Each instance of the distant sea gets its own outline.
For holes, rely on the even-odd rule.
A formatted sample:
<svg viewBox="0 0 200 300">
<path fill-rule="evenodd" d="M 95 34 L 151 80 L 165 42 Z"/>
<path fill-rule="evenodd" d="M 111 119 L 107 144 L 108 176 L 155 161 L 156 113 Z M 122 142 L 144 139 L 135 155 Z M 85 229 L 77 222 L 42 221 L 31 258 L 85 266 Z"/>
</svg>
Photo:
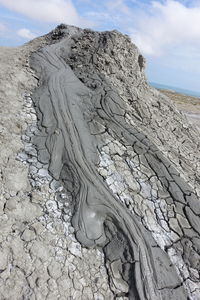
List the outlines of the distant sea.
<svg viewBox="0 0 200 300">
<path fill-rule="evenodd" d="M 161 89 L 167 90 L 174 91 L 181 94 L 192 96 L 200 98 L 200 92 L 193 91 L 185 89 L 175 87 L 161 84 L 156 83 L 152 82 L 150 82 L 150 85 L 156 88 Z"/>
</svg>

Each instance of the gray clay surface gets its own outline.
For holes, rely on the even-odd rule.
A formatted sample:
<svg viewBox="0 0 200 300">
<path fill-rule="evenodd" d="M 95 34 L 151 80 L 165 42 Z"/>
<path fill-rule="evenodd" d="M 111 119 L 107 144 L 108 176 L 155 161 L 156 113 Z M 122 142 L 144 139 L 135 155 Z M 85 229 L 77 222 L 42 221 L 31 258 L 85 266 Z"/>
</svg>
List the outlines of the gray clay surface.
<svg viewBox="0 0 200 300">
<path fill-rule="evenodd" d="M 62 38 L 56 42 L 43 48 L 31 56 L 31 66 L 35 71 L 39 79 L 39 85 L 33 96 L 39 122 L 39 132 L 33 140 L 39 154 L 38 158 L 41 163 L 49 165 L 48 170 L 53 178 L 60 181 L 66 194 L 71 198 L 72 212 L 72 222 L 77 240 L 85 247 L 89 248 L 93 247 L 103 249 L 111 290 L 115 296 L 131 299 L 198 299 L 199 291 L 199 265 L 200 203 L 198 198 L 199 186 L 198 181 L 199 161 L 198 152 L 199 140 L 196 132 L 187 122 L 184 116 L 178 112 L 169 100 L 148 86 L 144 74 L 144 59 L 128 37 L 115 31 L 102 33 L 61 25 L 57 30 Z"/>
<path fill-rule="evenodd" d="M 149 86 L 144 75 L 145 60 L 128 37 L 116 31 L 108 32 L 97 32 L 60 24 L 55 30 L 19 48 L 0 48 L 0 81 L 0 140 L 1 144 L 0 161 L 0 300 L 134 300 L 170 300 L 200 300 L 200 188 L 199 133 L 176 108 L 170 99 Z"/>
</svg>

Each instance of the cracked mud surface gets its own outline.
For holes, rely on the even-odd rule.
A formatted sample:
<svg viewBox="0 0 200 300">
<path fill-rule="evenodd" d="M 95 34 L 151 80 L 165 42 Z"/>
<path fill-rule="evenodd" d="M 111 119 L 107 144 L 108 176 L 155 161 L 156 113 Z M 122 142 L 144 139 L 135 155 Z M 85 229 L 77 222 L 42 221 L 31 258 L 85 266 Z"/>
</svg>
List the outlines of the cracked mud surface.
<svg viewBox="0 0 200 300">
<path fill-rule="evenodd" d="M 12 95 L 3 93 L 4 111 L 7 106 L 11 120 L 3 124 L 4 130 L 11 131 L 5 135 L 8 139 L 9 150 L 1 154 L 2 168 L 2 185 L 1 208 L 2 227 L 0 267 L 0 294 L 3 299 L 175 299 L 199 299 L 200 289 L 200 243 L 199 134 L 187 121 L 168 98 L 147 85 L 144 73 L 144 59 L 127 37 L 115 31 L 100 33 L 62 25 L 48 35 L 11 53 L 11 57 L 20 57 L 19 61 L 12 63 L 12 81 L 2 78 L 8 86 L 6 91 L 12 91 Z M 35 73 L 31 73 L 29 65 L 23 66 L 31 53 L 30 64 Z M 13 132 L 15 127 L 20 127 L 17 133 Z M 10 104 L 17 102 L 19 106 L 15 107 Z M 19 68 L 23 76 L 19 78 Z M 15 96 L 22 100 L 14 101 Z M 16 119 L 16 112 L 21 112 Z M 30 93 L 38 85 L 33 94 Z M 19 122 L 19 126 L 12 121 Z"/>
<path fill-rule="evenodd" d="M 89 299 L 114 299 L 113 294 L 109 287 L 107 272 L 104 266 L 104 257 L 100 250 L 83 248 L 75 238 L 73 228 L 70 221 L 71 217 L 70 200 L 63 191 L 62 186 L 50 176 L 46 164 L 39 163 L 37 151 L 31 141 L 33 136 L 37 133 L 37 119 L 30 92 L 37 86 L 37 81 L 28 64 L 28 58 L 33 51 L 47 43 L 48 38 L 44 37 L 22 47 L 10 49 L 4 48 L 0 49 L 1 54 L 0 63 L 2 69 L 1 75 L 1 86 L 0 95 L 1 107 L 0 136 L 1 146 L 0 159 L 1 171 L 0 222 L 0 300 L 25 300 L 46 299 L 50 300 Z"/>
<path fill-rule="evenodd" d="M 165 90 L 161 90 L 161 92 L 175 102 L 175 103 L 179 110 L 181 110 L 187 116 L 188 120 L 198 128 L 199 131 L 200 129 L 200 98 L 198 97 L 194 97 L 177 93 L 173 91 Z"/>
</svg>

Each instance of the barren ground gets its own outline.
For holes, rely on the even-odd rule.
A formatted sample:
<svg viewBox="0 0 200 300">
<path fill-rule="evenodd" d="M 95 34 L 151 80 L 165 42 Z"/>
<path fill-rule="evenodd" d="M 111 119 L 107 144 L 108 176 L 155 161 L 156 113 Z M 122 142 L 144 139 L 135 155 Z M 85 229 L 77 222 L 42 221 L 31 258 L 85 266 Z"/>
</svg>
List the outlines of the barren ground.
<svg viewBox="0 0 200 300">
<path fill-rule="evenodd" d="M 171 91 L 165 90 L 161 90 L 161 92 L 172 100 L 178 108 L 180 110 L 185 113 L 190 122 L 191 122 L 196 125 L 199 130 L 200 128 L 200 98 L 190 96 L 181 94 Z"/>
<path fill-rule="evenodd" d="M 113 263 L 105 268 L 104 254 L 96 248 L 86 249 L 76 240 L 71 222 L 70 198 L 64 192 L 63 186 L 48 173 L 49 166 L 38 161 L 38 153 L 31 142 L 31 138 L 38 130 L 37 117 L 32 98 L 32 91 L 39 83 L 29 64 L 30 53 L 46 43 L 44 38 L 39 38 L 19 48 L 10 48 L 0 47 L 0 211 L 0 300 L 72 300 L 105 300 L 110 299 L 127 300 L 128 283 L 121 277 L 121 258 L 109 260 Z M 193 299 L 198 299 L 199 269 L 199 253 L 196 249 L 196 233 L 192 231 L 195 226 L 199 232 L 199 206 L 194 197 L 194 193 L 190 193 L 192 210 L 187 207 L 189 218 L 192 225 L 188 223 L 182 208 L 182 192 L 175 183 L 176 179 L 183 189 L 190 183 L 196 192 L 198 185 L 196 178 L 198 171 L 197 139 L 198 135 L 188 123 L 185 117 L 176 110 L 171 102 L 155 90 L 146 93 L 145 88 L 143 100 L 131 104 L 127 102 L 131 109 L 126 111 L 128 128 L 141 129 L 159 148 L 159 158 L 163 158 L 163 165 L 160 160 L 157 168 L 156 162 L 148 167 L 154 156 L 143 156 L 142 152 L 146 146 L 142 148 L 135 146 L 134 151 L 127 141 L 127 148 L 106 130 L 101 131 L 103 126 L 110 129 L 111 124 L 91 127 L 101 146 L 99 167 L 97 171 L 108 187 L 123 208 L 127 208 L 128 217 L 137 215 L 141 217 L 148 233 L 154 233 L 154 237 L 159 246 L 152 244 L 153 254 L 158 257 L 168 254 L 173 261 L 163 260 L 168 268 L 157 266 L 159 279 L 164 278 L 160 289 L 166 299 L 170 293 L 184 294 L 183 287 L 193 295 Z M 179 94 L 169 91 L 162 91 L 166 96 L 170 97 L 180 110 L 186 114 L 190 121 L 199 126 L 200 118 L 200 99 Z M 174 201 L 162 191 L 164 166 L 163 152 L 166 156 L 183 175 L 182 177 L 172 168 L 166 171 L 167 176 L 174 176 L 172 182 L 175 186 L 170 190 L 177 196 L 178 202 Z M 121 81 L 125 74 L 112 62 L 117 71 L 112 74 L 122 74 L 122 78 L 112 77 L 114 87 L 125 86 Z M 99 67 L 102 73 L 109 72 L 109 64 L 104 61 Z M 169 237 L 170 245 L 168 253 L 160 250 L 165 248 L 165 237 Z M 147 142 L 143 135 L 135 131 L 134 139 Z M 171 264 L 181 270 L 180 274 L 171 272 Z M 134 162 L 130 166 L 122 159 L 129 158 Z M 114 43 L 113 47 L 119 46 L 123 51 L 124 43 Z M 121 88 L 122 98 L 127 99 L 126 91 Z M 140 67 L 135 59 L 135 67 L 140 75 Z M 116 113 L 116 124 L 120 123 L 120 114 Z M 73 62 L 77 75 L 80 65 Z M 157 223 L 158 217 L 164 222 L 163 215 L 168 222 Z M 121 59 L 113 57 L 114 63 L 118 63 Z M 131 82 L 126 85 L 131 86 L 132 76 L 127 76 Z M 112 104 L 107 111 L 116 105 L 112 99 Z M 152 113 L 148 118 L 148 107 Z M 135 89 L 134 99 L 136 99 L 137 89 Z M 86 69 L 89 78 L 91 71 Z M 185 236 L 189 236 L 191 240 L 186 240 Z M 145 201 L 152 198 L 156 201 Z M 159 166 L 163 166 L 159 174 Z M 138 119 L 140 113 L 143 119 Z M 112 246 L 114 250 L 120 247 Z M 112 285 L 109 278 L 113 278 Z M 140 284 L 142 280 L 136 278 Z M 136 251 L 139 246 L 136 242 Z M 119 41 L 124 40 L 119 36 Z M 145 161 L 149 158 L 148 165 Z M 112 58 L 108 55 L 108 61 Z M 184 179 L 184 185 L 180 182 Z M 182 262 L 182 256 L 186 262 Z M 110 116 L 108 122 L 112 121 Z M 175 297 L 173 299 L 184 299 Z M 105 54 L 101 56 L 105 59 Z"/>
</svg>

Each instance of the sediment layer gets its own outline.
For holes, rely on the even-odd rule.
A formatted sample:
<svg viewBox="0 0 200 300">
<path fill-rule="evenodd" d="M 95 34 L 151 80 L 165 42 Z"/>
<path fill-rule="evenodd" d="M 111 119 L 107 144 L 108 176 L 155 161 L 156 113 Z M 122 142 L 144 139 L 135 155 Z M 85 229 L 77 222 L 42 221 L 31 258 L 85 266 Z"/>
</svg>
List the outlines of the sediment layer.
<svg viewBox="0 0 200 300">
<path fill-rule="evenodd" d="M 76 238 L 85 248 L 100 248 L 104 252 L 110 287 L 115 297 L 128 297 L 128 299 L 197 299 L 200 291 L 199 272 L 200 234 L 199 169 L 199 135 L 168 98 L 148 86 L 144 73 L 145 60 L 128 37 L 115 31 L 101 33 L 62 25 L 49 35 L 50 44 L 31 55 L 31 65 L 39 79 L 39 85 L 33 96 L 38 118 L 39 131 L 32 140 L 38 151 L 38 158 L 41 163 L 48 164 L 48 170 L 53 178 L 61 183 L 65 192 L 71 200 L 72 220 Z"/>
</svg>

